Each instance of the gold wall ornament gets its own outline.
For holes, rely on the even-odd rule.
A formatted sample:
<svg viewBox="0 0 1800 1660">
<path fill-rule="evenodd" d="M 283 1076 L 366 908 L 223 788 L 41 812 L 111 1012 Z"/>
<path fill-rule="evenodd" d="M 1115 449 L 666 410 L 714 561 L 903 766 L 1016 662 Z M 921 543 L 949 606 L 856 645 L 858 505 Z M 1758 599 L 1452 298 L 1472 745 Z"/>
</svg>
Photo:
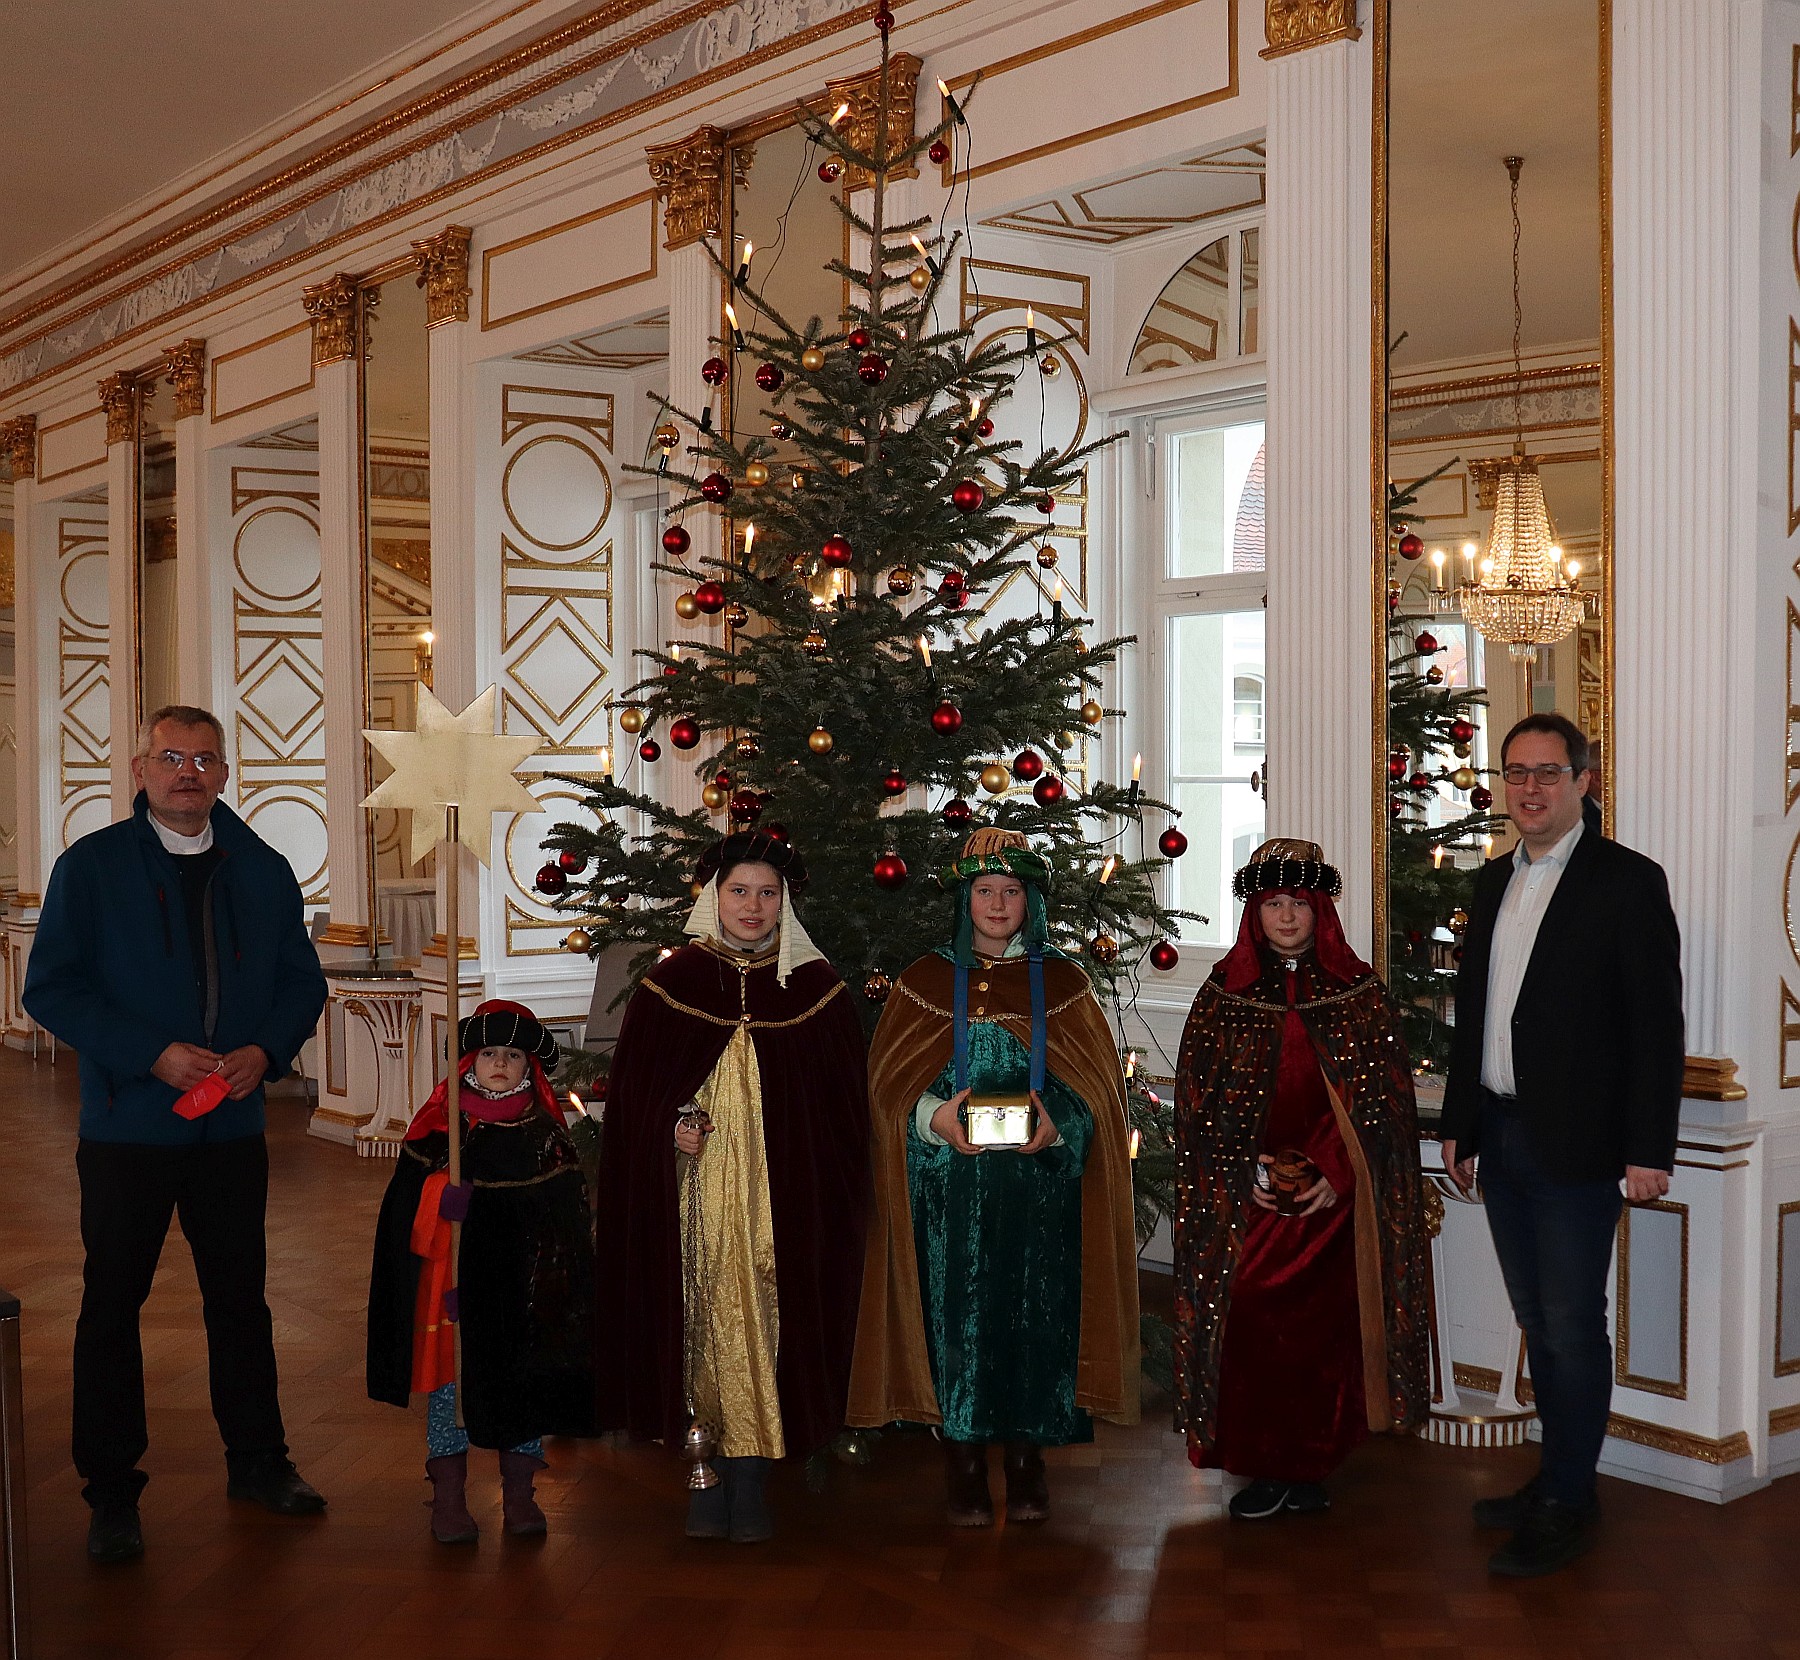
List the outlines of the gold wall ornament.
<svg viewBox="0 0 1800 1660">
<path fill-rule="evenodd" d="M 128 373 L 118 372 L 98 382 L 99 401 L 106 418 L 106 441 L 108 445 L 135 442 L 140 393 L 138 380 Z"/>
<path fill-rule="evenodd" d="M 827 105 L 832 109 L 849 104 L 846 133 L 851 146 L 872 157 L 876 155 L 877 131 L 880 119 L 881 77 L 878 69 L 861 75 L 827 82 Z M 913 53 L 893 53 L 889 60 L 889 99 L 885 153 L 891 156 L 911 143 L 915 135 L 916 89 L 923 61 Z M 852 167 L 847 180 L 849 189 L 866 188 L 873 182 L 865 169 Z M 889 179 L 916 178 L 920 172 L 916 162 L 890 172 Z"/>
<path fill-rule="evenodd" d="M 0 449 L 9 458 L 13 480 L 34 477 L 36 468 L 37 417 L 32 414 L 24 414 L 0 423 Z"/>
<path fill-rule="evenodd" d="M 177 419 L 198 415 L 204 411 L 207 348 L 205 339 L 191 337 L 164 350 L 165 377 L 174 390 L 174 414 Z"/>
<path fill-rule="evenodd" d="M 665 204 L 665 248 L 672 251 L 700 241 L 703 237 L 720 235 L 723 229 L 725 172 L 729 153 L 734 185 L 739 189 L 747 185 L 755 150 L 748 144 L 729 145 L 724 129 L 706 124 L 684 140 L 647 148 L 646 155 L 653 186 Z"/>
<path fill-rule="evenodd" d="M 452 224 L 435 235 L 413 241 L 411 245 L 418 262 L 418 285 L 427 291 L 427 328 L 435 328 L 445 323 L 467 321 L 470 315 L 469 304 L 473 291 L 468 280 L 472 231 L 467 227 Z"/>
<path fill-rule="evenodd" d="M 1357 0 L 1265 0 L 1265 31 L 1268 44 L 1259 55 L 1264 59 L 1270 59 L 1334 41 L 1359 39 L 1362 32 L 1356 21 Z"/>
<path fill-rule="evenodd" d="M 1747 1087 L 1737 1080 L 1737 1062 L 1729 1057 L 1685 1056 L 1682 1086 L 1683 1099 L 1722 1101 L 1734 1101 L 1747 1099 Z"/>
<path fill-rule="evenodd" d="M 318 367 L 355 358 L 359 348 L 359 293 L 356 282 L 347 274 L 340 273 L 320 283 L 303 288 L 302 305 L 313 326 L 313 365 Z"/>
</svg>

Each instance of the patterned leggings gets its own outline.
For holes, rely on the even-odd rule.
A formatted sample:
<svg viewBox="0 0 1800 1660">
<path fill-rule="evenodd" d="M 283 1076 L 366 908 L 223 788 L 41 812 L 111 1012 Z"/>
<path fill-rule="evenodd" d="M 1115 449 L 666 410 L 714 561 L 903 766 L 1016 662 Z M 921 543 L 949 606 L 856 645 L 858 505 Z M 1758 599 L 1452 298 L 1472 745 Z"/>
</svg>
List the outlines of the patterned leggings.
<svg viewBox="0 0 1800 1660">
<path fill-rule="evenodd" d="M 456 1385 L 452 1382 L 443 1385 L 428 1395 L 427 1440 L 429 1456 L 435 1458 L 461 1455 L 469 1451 L 470 1443 L 466 1430 L 456 1424 Z M 541 1438 L 536 1438 L 510 1450 L 542 1460 L 543 1450 Z"/>
</svg>

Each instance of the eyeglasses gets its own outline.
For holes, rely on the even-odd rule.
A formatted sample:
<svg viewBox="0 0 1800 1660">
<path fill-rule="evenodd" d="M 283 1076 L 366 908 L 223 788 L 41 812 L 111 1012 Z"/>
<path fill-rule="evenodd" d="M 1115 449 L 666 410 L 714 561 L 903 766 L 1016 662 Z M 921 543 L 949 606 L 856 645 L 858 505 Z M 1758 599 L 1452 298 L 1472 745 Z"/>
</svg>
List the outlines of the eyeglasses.
<svg viewBox="0 0 1800 1660">
<path fill-rule="evenodd" d="M 1502 776 L 1507 784 L 1518 786 L 1526 783 L 1528 779 L 1533 779 L 1540 785 L 1546 787 L 1554 785 L 1562 774 L 1575 772 L 1572 765 L 1560 765 L 1545 763 L 1529 767 L 1522 764 L 1507 765 L 1502 770 Z"/>
<path fill-rule="evenodd" d="M 152 751 L 148 757 L 170 772 L 178 772 L 186 765 L 191 764 L 195 772 L 203 776 L 222 770 L 224 763 L 224 758 L 212 750 L 189 754 L 173 749 Z"/>
</svg>

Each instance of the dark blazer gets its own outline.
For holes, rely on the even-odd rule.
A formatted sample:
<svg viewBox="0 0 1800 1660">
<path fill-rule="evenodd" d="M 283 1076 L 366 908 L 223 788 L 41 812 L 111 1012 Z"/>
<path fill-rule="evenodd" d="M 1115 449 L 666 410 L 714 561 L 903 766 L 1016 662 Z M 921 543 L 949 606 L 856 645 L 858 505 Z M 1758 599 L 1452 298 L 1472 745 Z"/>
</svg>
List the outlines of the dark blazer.
<svg viewBox="0 0 1800 1660">
<path fill-rule="evenodd" d="M 1541 921 L 1513 1015 L 1514 1068 L 1519 1107 L 1546 1174 L 1562 1180 L 1617 1179 L 1627 1166 L 1673 1169 L 1685 1058 L 1679 933 L 1662 867 L 1586 825 Z M 1458 1158 L 1479 1152 L 1484 1111 L 1481 1078 L 1493 934 L 1501 902 L 1515 868 L 1512 854 L 1488 862 L 1476 879 L 1456 993 L 1456 1019 L 1446 1083 L 1441 1136 L 1456 1141 Z"/>
</svg>

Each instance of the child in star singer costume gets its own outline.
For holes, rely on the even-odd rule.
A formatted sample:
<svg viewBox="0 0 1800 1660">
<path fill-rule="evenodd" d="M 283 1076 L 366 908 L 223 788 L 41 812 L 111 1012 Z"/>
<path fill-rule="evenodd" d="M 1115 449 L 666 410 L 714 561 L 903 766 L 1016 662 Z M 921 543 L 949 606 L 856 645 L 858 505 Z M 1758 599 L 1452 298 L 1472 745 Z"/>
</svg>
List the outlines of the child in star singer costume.
<svg viewBox="0 0 1800 1660">
<path fill-rule="evenodd" d="M 1042 1521 L 1050 1504 L 1042 1448 L 1093 1440 L 1093 1417 L 1129 1424 L 1138 1418 L 1140 1365 L 1136 1257 L 1124 1085 L 1116 1046 L 1083 970 L 1047 943 L 1048 866 L 1018 832 L 986 826 L 941 878 L 953 895 L 954 940 L 905 969 L 886 1004 L 870 1054 L 876 1204 L 866 1261 L 849 1422 L 869 1426 L 900 1420 L 939 1425 L 946 1457 L 947 1515 L 952 1526 L 984 1526 L 995 1519 L 988 1474 L 988 1442 L 1004 1444 L 1007 1518 L 1018 1523 Z M 1023 1095 L 1032 1105 L 1028 1139 L 1016 1146 L 978 1145 L 970 1139 L 970 1097 Z"/>
<path fill-rule="evenodd" d="M 783 835 L 742 831 L 709 848 L 696 868 L 697 898 L 685 930 L 693 941 L 651 967 L 626 1005 L 609 1078 L 599 1188 L 600 1414 L 603 1425 L 680 1448 L 694 1419 L 717 1431 L 719 1485 L 690 1493 L 687 1536 L 755 1543 L 773 1533 L 763 1488 L 771 1459 L 810 1455 L 843 1428 L 869 1186 L 866 1060 L 860 1023 L 842 981 L 809 940 L 791 902 L 807 880 L 803 861 Z"/>
<path fill-rule="evenodd" d="M 556 1063 L 558 1046 L 527 1007 L 490 1000 L 459 1024 L 463 1186 L 448 1186 L 447 1081 L 441 1081 L 410 1124 L 378 1220 L 369 1297 L 367 1383 L 370 1398 L 405 1407 L 412 1392 L 428 1396 L 426 1472 L 433 1485 L 431 1529 L 442 1544 L 474 1543 L 479 1533 L 464 1494 L 470 1444 L 499 1450 L 505 1530 L 514 1535 L 542 1534 L 548 1525 L 532 1491 L 545 1434 L 593 1434 L 593 1235 L 585 1179 L 545 1070 Z M 457 1288 L 448 1288 L 452 1220 L 463 1222 Z M 458 1424 L 455 1335 L 460 1322 L 462 1423 Z"/>
</svg>

